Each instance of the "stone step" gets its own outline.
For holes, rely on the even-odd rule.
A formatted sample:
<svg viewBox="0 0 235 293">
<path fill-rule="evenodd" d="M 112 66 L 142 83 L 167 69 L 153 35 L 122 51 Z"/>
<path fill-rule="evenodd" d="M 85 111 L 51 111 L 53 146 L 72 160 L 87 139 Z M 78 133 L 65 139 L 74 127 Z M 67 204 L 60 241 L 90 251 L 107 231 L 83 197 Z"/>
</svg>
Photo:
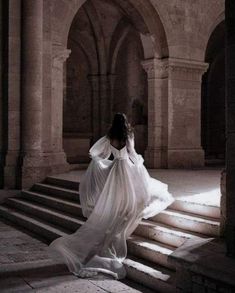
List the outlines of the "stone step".
<svg viewBox="0 0 235 293">
<path fill-rule="evenodd" d="M 77 191 L 79 190 L 79 182 L 65 179 L 52 176 L 50 176 L 46 178 L 44 183 L 53 185 L 64 188 L 71 189 Z"/>
<path fill-rule="evenodd" d="M 75 164 L 70 164 L 70 166 L 69 166 L 71 171 L 79 170 L 83 170 L 86 171 L 87 167 L 88 169 L 89 163 L 73 163 Z"/>
<path fill-rule="evenodd" d="M 148 266 L 149 265 L 144 264 L 145 260 L 135 260 L 128 258 L 124 262 L 127 272 L 127 277 L 133 280 L 150 288 L 159 290 L 161 292 L 170 292 L 171 286 L 168 282 L 168 279 L 172 279 L 174 272 L 166 269 L 167 268 L 155 269 L 156 264 L 152 263 Z M 23 213 L 11 208 L 4 206 L 0 206 L 0 216 L 1 216 L 31 231 L 32 232 L 44 237 L 48 242 L 52 241 L 58 237 L 63 236 L 69 234 L 62 231 L 61 228 L 57 228 L 53 227 L 51 223 L 44 222 L 40 219 L 33 218 L 33 217 Z M 136 278 L 137 276 L 141 276 L 141 278 Z"/>
<path fill-rule="evenodd" d="M 188 232 L 181 229 L 174 228 L 170 226 L 148 220 L 143 220 L 136 229 L 134 233 L 134 234 L 142 237 L 145 238 L 157 241 L 171 246 L 178 247 L 182 245 L 185 241 L 194 237 L 204 237 L 206 236 L 200 234 L 194 233 L 193 232 L 189 233 Z"/>
<path fill-rule="evenodd" d="M 156 264 L 144 261 L 145 260 L 135 259 L 134 257 L 128 258 L 124 262 L 125 267 L 127 271 L 127 278 L 128 278 L 147 287 L 158 290 L 160 292 L 175 292 L 171 289 L 173 288 L 171 284 L 174 284 L 174 272 L 165 268 L 156 265 Z M 64 236 L 71 233 L 61 228 L 58 228 L 50 223 L 44 222 L 41 218 L 39 219 L 31 215 L 26 214 L 23 212 L 7 206 L 2 205 L 0 208 L 0 216 L 18 225 L 23 227 L 32 232 L 46 239 L 49 243 L 60 236 Z"/>
<path fill-rule="evenodd" d="M 198 215 L 220 219 L 220 207 L 216 206 L 214 206 L 200 202 L 197 202 L 191 201 L 186 198 L 184 199 L 176 199 L 173 203 L 170 208 L 174 210 L 182 211 L 187 212 Z"/>
<path fill-rule="evenodd" d="M 218 237 L 220 233 L 220 224 L 218 220 L 213 218 L 198 216 L 193 214 L 175 210 L 167 209 L 150 219 L 153 221 L 158 223 L 162 223 L 167 225 L 181 229 L 183 229 L 188 231 L 200 233 L 205 235 L 208 236 Z"/>
<path fill-rule="evenodd" d="M 47 195 L 32 191 L 23 190 L 21 194 L 23 198 L 24 198 L 31 201 L 39 203 L 44 206 L 51 207 L 54 209 L 79 217 L 83 218 L 83 216 L 82 212 L 81 205 L 75 202 L 66 200 L 67 199 L 63 199 L 49 195 Z"/>
<path fill-rule="evenodd" d="M 70 200 L 77 202 L 79 202 L 79 192 L 75 190 L 70 190 L 72 189 L 64 188 L 59 186 L 43 183 L 38 183 L 34 185 L 31 190 L 50 195 L 52 195 Z"/>
<path fill-rule="evenodd" d="M 21 211 L 15 209 L 5 205 L 0 205 L 0 216 L 20 226 L 25 228 L 30 231 L 42 237 L 48 241 L 49 243 L 60 236 L 64 236 L 68 234 L 67 233 L 61 228 L 56 227 L 56 225 L 49 224 L 41 219 L 35 218 L 30 215 L 26 214 Z"/>
<path fill-rule="evenodd" d="M 159 264 L 165 267 L 172 269 L 174 269 L 175 268 L 171 265 L 173 264 L 168 263 L 168 256 L 173 252 L 175 248 L 171 246 L 167 245 L 154 241 L 139 236 L 133 235 L 129 237 L 127 241 L 128 251 L 130 254 L 135 256 L 139 258 L 139 257 L 145 260 L 150 261 L 154 263 Z"/>
<path fill-rule="evenodd" d="M 175 293 L 175 272 L 157 265 L 151 262 L 145 261 L 135 257 L 129 255 L 124 261 L 125 268 L 127 272 L 127 278 L 128 278 L 144 286 L 154 290 L 154 292 L 171 293 Z"/>
<path fill-rule="evenodd" d="M 22 198 L 8 198 L 6 204 L 9 206 L 22 211 L 28 214 L 32 215 L 50 223 L 57 225 L 66 229 L 72 232 L 78 229 L 84 222 L 83 220 L 74 217 L 63 212 L 54 210 L 54 209 L 43 206 L 37 203 L 28 201 Z"/>
</svg>

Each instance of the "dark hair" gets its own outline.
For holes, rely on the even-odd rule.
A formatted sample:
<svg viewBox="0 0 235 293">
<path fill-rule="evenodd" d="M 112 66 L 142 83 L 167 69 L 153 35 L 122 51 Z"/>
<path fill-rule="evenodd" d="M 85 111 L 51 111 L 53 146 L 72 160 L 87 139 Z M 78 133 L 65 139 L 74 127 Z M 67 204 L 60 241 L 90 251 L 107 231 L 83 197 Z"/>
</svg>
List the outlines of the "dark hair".
<svg viewBox="0 0 235 293">
<path fill-rule="evenodd" d="M 132 128 L 128 122 L 126 115 L 123 113 L 116 113 L 113 120 L 111 128 L 109 130 L 107 135 L 109 139 L 116 139 L 120 141 L 126 141 L 128 137 L 133 135 L 133 131 Z"/>
</svg>

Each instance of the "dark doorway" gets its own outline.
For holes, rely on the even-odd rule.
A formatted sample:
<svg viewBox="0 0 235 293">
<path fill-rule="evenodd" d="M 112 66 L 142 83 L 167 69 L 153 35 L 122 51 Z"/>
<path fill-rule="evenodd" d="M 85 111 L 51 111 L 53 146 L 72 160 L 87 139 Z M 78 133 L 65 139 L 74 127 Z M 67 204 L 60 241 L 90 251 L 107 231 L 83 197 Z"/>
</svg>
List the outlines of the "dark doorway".
<svg viewBox="0 0 235 293">
<path fill-rule="evenodd" d="M 209 69 L 203 77 L 202 86 L 202 145 L 205 151 L 206 165 L 224 165 L 225 155 L 225 23 L 221 22 L 214 30 L 209 40 L 206 52 L 205 62 L 209 63 Z"/>
</svg>

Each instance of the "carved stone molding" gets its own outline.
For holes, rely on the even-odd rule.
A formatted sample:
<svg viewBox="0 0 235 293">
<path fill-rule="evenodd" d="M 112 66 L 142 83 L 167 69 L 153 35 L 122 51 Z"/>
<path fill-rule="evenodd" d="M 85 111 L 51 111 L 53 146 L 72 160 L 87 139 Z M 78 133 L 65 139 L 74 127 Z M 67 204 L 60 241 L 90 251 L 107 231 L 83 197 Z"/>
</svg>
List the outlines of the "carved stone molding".
<svg viewBox="0 0 235 293">
<path fill-rule="evenodd" d="M 200 81 L 201 81 L 202 76 L 207 70 L 209 66 L 209 64 L 208 63 L 193 61 L 184 60 L 180 59 L 173 58 L 169 58 L 169 77 L 173 79 L 185 80 Z"/>
<path fill-rule="evenodd" d="M 207 71 L 208 67 L 208 63 L 193 61 L 184 60 L 175 58 L 170 58 L 160 59 L 154 58 L 152 59 L 148 59 L 141 62 L 144 69 L 148 75 L 148 79 L 161 79 L 169 77 L 173 79 L 185 80 L 189 80 L 200 81 L 203 74 Z"/>
<path fill-rule="evenodd" d="M 154 58 L 152 59 L 148 59 L 141 62 L 142 65 L 144 69 L 147 73 L 148 77 L 148 79 L 162 79 L 168 77 L 168 58 L 164 59 L 160 59 Z"/>
</svg>

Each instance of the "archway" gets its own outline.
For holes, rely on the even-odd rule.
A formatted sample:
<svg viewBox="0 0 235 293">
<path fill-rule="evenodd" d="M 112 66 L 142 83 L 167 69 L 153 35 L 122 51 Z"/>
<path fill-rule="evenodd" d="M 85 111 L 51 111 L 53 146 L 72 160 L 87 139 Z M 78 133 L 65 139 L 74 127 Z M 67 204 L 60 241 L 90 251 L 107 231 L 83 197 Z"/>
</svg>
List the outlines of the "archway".
<svg viewBox="0 0 235 293">
<path fill-rule="evenodd" d="M 205 60 L 209 65 L 209 69 L 203 78 L 202 85 L 202 145 L 205 151 L 206 164 L 211 165 L 223 165 L 225 157 L 225 40 L 225 24 L 223 20 L 220 24 L 218 24 L 212 33 L 207 46 Z"/>
<path fill-rule="evenodd" d="M 64 79 L 63 134 L 63 144 L 69 163 L 79 163 L 88 161 L 87 153 L 91 143 L 106 132 L 114 113 L 119 111 L 127 113 L 130 120 L 135 127 L 136 145 L 137 151 L 144 155 L 148 142 L 148 77 L 141 63 L 146 59 L 160 57 L 166 57 L 168 53 L 164 31 L 158 32 L 159 41 L 155 47 L 156 38 L 151 38 L 150 31 L 140 13 L 130 1 L 98 0 L 87 0 L 78 10 L 73 19 L 69 32 L 67 46 L 71 52 L 66 65 L 66 75 Z M 160 23 L 159 18 L 156 24 Z"/>
<path fill-rule="evenodd" d="M 138 68 L 142 70 L 141 76 L 147 80 L 148 90 L 148 96 L 145 90 L 140 91 L 142 96 L 146 95 L 144 101 L 138 97 L 137 101 L 133 101 L 132 112 L 134 116 L 138 113 L 145 115 L 147 100 L 148 105 L 148 139 L 142 139 L 143 144 L 136 145 L 142 153 L 148 144 L 146 153 L 147 165 L 155 168 L 162 167 L 162 153 L 165 149 L 163 145 L 164 137 L 163 130 L 165 131 L 162 111 L 166 111 L 159 106 L 159 99 L 166 99 L 168 93 L 166 80 L 167 72 L 166 62 L 168 58 L 168 47 L 164 28 L 157 12 L 150 1 L 142 0 L 102 0 L 73 0 L 64 2 L 63 0 L 51 1 L 52 9 L 52 48 L 52 99 L 55 103 L 56 107 L 52 109 L 52 124 L 57 126 L 53 128 L 52 137 L 52 144 L 54 148 L 62 143 L 63 98 L 68 101 L 67 92 L 67 66 L 65 61 L 72 55 L 68 40 L 75 25 L 78 14 L 84 14 L 87 20 L 87 28 L 89 32 L 89 40 L 95 39 L 95 46 L 84 48 L 79 38 L 80 43 L 77 49 L 82 57 L 82 61 L 91 72 L 87 77 L 91 91 L 92 106 L 90 123 L 92 131 L 90 138 L 88 127 L 84 138 L 80 137 L 80 142 L 73 134 L 64 132 L 64 150 L 68 155 L 68 147 L 77 154 L 66 156 L 71 158 L 70 162 L 78 160 L 77 155 L 87 154 L 90 143 L 104 133 L 110 122 L 112 113 L 117 110 L 113 108 L 116 95 L 114 95 L 117 73 L 113 70 L 120 61 L 120 52 L 124 50 L 127 34 L 132 34 L 137 46 L 138 60 L 132 60 L 138 63 Z M 135 122 L 141 123 L 137 136 L 147 128 L 146 117 Z M 108 20 L 109 15 L 117 22 L 112 22 Z M 108 6 L 109 14 L 105 13 L 105 6 Z M 143 71 L 139 61 L 145 70 L 147 74 Z M 95 61 L 90 57 L 95 55 Z M 99 123 L 97 125 L 97 114 Z M 78 147 L 83 148 L 81 152 Z M 153 150 L 155 155 L 153 161 Z M 163 67 L 166 69 L 163 74 Z M 100 26 L 100 22 L 105 23 Z M 108 34 L 104 33 L 108 29 Z"/>
</svg>

